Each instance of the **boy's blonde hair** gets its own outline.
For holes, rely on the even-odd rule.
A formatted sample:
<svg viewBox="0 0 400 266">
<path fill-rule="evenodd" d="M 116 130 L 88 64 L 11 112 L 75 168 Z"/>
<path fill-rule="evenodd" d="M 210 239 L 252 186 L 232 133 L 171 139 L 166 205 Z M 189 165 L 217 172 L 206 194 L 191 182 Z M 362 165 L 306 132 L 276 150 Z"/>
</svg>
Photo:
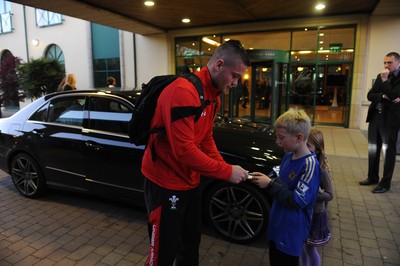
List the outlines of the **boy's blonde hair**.
<svg viewBox="0 0 400 266">
<path fill-rule="evenodd" d="M 288 133 L 294 135 L 294 136 L 300 133 L 304 136 L 304 141 L 306 142 L 310 132 L 311 128 L 311 124 L 309 116 L 306 114 L 304 110 L 303 110 L 291 108 L 290 109 L 277 118 L 274 124 L 275 129 L 276 128 L 281 128 L 285 129 Z"/>
</svg>

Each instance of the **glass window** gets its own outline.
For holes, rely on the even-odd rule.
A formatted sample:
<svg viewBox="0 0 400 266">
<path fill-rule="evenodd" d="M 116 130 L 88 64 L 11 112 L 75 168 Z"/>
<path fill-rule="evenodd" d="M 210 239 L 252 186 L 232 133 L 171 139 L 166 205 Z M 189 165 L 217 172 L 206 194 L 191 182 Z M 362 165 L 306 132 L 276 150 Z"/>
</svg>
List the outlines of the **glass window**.
<svg viewBox="0 0 400 266">
<path fill-rule="evenodd" d="M 203 36 L 201 40 L 202 40 L 201 45 L 201 54 L 203 55 L 207 55 L 211 56 L 219 45 L 221 44 L 221 37 L 218 35 L 212 35 L 210 36 Z"/>
<path fill-rule="evenodd" d="M 192 72 L 198 71 L 202 65 L 201 54 L 200 49 L 201 44 L 200 41 L 200 37 L 186 37 L 184 38 L 178 38 L 176 42 L 175 52 L 176 54 L 176 74 L 180 74 L 184 73 L 188 69 Z"/>
<path fill-rule="evenodd" d="M 45 57 L 53 59 L 56 59 L 60 64 L 65 65 L 65 61 L 63 52 L 59 46 L 55 44 L 51 44 L 47 49 L 45 53 Z"/>
<path fill-rule="evenodd" d="M 128 133 L 129 122 L 132 116 L 132 111 L 126 104 L 119 101 L 115 99 L 103 97 L 91 97 L 90 102 L 89 124 L 89 128 L 96 130 L 109 132 L 127 135 Z"/>
<path fill-rule="evenodd" d="M 43 106 L 36 112 L 31 116 L 29 120 L 37 121 L 42 122 L 46 122 L 47 118 L 47 113 L 49 104 L 48 103 Z"/>
<path fill-rule="evenodd" d="M 0 0 L 0 34 L 12 32 L 11 7 L 9 2 L 7 1 Z"/>
<path fill-rule="evenodd" d="M 200 55 L 200 45 L 199 38 L 197 37 L 188 37 L 186 38 L 178 38 L 176 42 L 176 56 L 182 56 L 187 57 L 189 56 Z"/>
<path fill-rule="evenodd" d="M 93 55 L 93 66 L 94 88 L 103 88 L 107 87 L 107 81 L 108 77 L 113 77 L 116 81 L 116 87 L 121 87 L 120 59 L 119 42 L 119 31 L 114 28 L 92 23 L 91 25 L 92 33 Z"/>
<path fill-rule="evenodd" d="M 0 0 L 0 11 L 1 15 L 3 13 L 11 12 L 11 7 L 9 2 L 8 1 Z"/>
<path fill-rule="evenodd" d="M 317 29 L 311 29 L 307 28 L 301 31 L 293 31 L 292 40 L 292 50 L 304 50 L 308 51 L 310 50 L 314 51 L 317 50 L 317 41 L 318 33 Z"/>
<path fill-rule="evenodd" d="M 84 113 L 85 97 L 72 97 L 57 99 L 52 100 L 50 103 L 45 105 L 41 108 L 34 114 L 31 116 L 30 120 L 53 123 L 69 125 L 78 126 L 82 126 Z"/>
<path fill-rule="evenodd" d="M 245 48 L 247 50 L 290 50 L 290 31 L 286 32 L 259 32 L 240 34 L 228 35 L 224 35 L 223 38 L 224 40 L 233 39 L 239 40 Z"/>
<path fill-rule="evenodd" d="M 58 13 L 55 13 L 53 12 L 40 9 L 36 9 L 36 25 L 39 27 L 43 27 L 55 25 L 62 24 L 62 15 Z"/>
<path fill-rule="evenodd" d="M 120 87 L 121 82 L 120 65 L 120 58 L 107 58 L 105 59 L 94 59 L 94 86 L 97 88 L 103 88 L 107 86 L 107 78 L 110 77 L 114 77 L 116 81 L 116 87 Z"/>
<path fill-rule="evenodd" d="M 335 29 L 320 29 L 318 36 L 318 42 L 319 46 L 318 55 L 318 60 L 331 62 L 334 61 L 353 61 L 354 47 L 355 28 L 337 28 Z"/>
<path fill-rule="evenodd" d="M 1 55 L 0 59 L 0 63 L 6 60 L 9 56 L 13 56 L 11 52 L 8 50 L 4 50 L 2 54 Z"/>
<path fill-rule="evenodd" d="M 84 97 L 80 98 L 75 97 L 71 97 L 66 99 L 64 98 L 60 100 L 55 100 L 51 102 L 49 108 L 47 121 L 50 122 L 78 126 L 82 126 L 83 118 L 83 111 L 84 107 L 85 99 Z"/>
<path fill-rule="evenodd" d="M 334 29 L 320 29 L 318 36 L 319 42 L 319 49 L 328 49 L 331 47 L 335 48 L 335 46 L 338 48 L 346 48 L 344 49 L 354 48 L 354 44 L 355 28 L 336 28 Z"/>
</svg>

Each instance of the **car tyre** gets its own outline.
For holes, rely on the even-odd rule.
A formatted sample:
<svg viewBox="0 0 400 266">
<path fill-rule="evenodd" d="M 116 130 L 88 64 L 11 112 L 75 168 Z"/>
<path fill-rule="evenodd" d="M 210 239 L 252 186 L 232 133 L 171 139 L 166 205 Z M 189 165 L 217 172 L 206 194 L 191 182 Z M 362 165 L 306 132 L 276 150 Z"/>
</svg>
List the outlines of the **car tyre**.
<svg viewBox="0 0 400 266">
<path fill-rule="evenodd" d="M 212 225 L 216 232 L 229 241 L 240 244 L 245 244 L 254 241 L 264 234 L 268 225 L 270 206 L 267 200 L 255 186 L 249 183 L 242 183 L 238 185 L 223 182 L 215 185 L 209 190 L 206 196 L 203 209 L 207 222 Z"/>
<path fill-rule="evenodd" d="M 33 158 L 27 154 L 21 153 L 14 157 L 11 163 L 11 176 L 14 184 L 17 190 L 23 195 L 30 198 L 37 198 L 44 194 L 46 188 L 45 185 L 45 180 L 41 170 L 39 166 Z"/>
</svg>

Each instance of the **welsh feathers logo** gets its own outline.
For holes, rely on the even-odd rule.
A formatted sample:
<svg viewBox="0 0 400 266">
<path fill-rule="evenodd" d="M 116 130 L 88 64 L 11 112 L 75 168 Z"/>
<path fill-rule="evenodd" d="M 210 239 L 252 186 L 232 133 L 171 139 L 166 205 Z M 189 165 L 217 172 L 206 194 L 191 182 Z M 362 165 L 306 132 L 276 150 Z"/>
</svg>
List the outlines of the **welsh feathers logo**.
<svg viewBox="0 0 400 266">
<path fill-rule="evenodd" d="M 171 202 L 171 208 L 169 209 L 174 210 L 178 209 L 177 208 L 177 205 L 176 207 L 178 200 L 179 202 L 179 198 L 177 197 L 175 196 L 177 195 L 173 195 L 170 199 L 169 197 L 169 201 Z"/>
</svg>

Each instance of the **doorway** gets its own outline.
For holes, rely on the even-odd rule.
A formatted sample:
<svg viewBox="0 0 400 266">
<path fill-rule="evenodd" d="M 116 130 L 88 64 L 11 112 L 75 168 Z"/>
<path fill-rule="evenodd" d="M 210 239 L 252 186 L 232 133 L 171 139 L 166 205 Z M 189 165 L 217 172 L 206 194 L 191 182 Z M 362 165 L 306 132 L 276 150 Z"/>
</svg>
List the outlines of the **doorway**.
<svg viewBox="0 0 400 266">
<path fill-rule="evenodd" d="M 284 96 L 286 94 L 287 86 L 287 76 L 288 64 L 277 62 L 274 60 L 267 60 L 269 61 L 253 62 L 243 77 L 242 84 L 242 88 L 238 89 L 239 90 L 232 89 L 232 95 L 235 94 L 234 100 L 236 98 L 233 111 L 231 114 L 235 117 L 253 122 L 263 123 L 272 125 L 276 118 L 279 115 L 286 110 L 287 105 Z"/>
<path fill-rule="evenodd" d="M 291 85 L 288 91 L 288 108 L 294 107 L 304 109 L 310 117 L 313 125 L 319 124 L 344 126 L 348 126 L 349 107 L 350 100 L 348 96 L 351 95 L 350 90 L 352 68 L 352 64 L 319 64 L 317 65 L 297 64 L 291 66 L 291 72 L 290 77 L 291 81 Z"/>
</svg>

